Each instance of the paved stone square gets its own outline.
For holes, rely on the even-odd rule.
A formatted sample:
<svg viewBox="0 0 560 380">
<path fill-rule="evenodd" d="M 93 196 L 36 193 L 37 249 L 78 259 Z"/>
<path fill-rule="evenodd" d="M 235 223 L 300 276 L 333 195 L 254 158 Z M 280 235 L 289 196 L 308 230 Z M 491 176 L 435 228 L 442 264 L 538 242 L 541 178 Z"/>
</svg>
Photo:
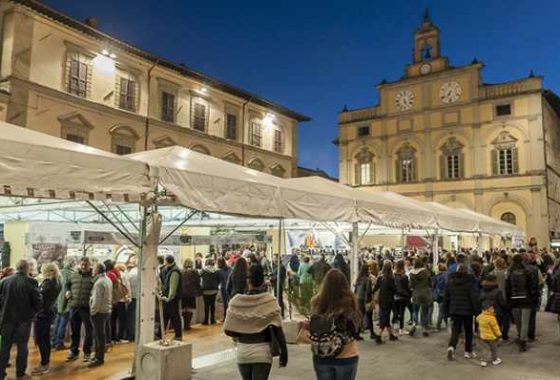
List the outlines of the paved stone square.
<svg viewBox="0 0 560 380">
<path fill-rule="evenodd" d="M 548 313 L 540 313 L 538 317 L 538 333 L 537 342 L 531 344 L 528 352 L 520 354 L 515 344 L 509 344 L 499 348 L 499 354 L 504 362 L 498 366 L 480 367 L 478 360 L 464 360 L 462 347 L 458 347 L 455 361 L 447 362 L 446 355 L 448 333 L 444 332 L 434 333 L 428 338 L 403 336 L 398 342 L 388 342 L 380 347 L 368 339 L 362 342 L 360 346 L 361 350 L 358 379 L 396 379 L 405 380 L 409 379 L 420 380 L 450 379 L 463 380 L 481 379 L 528 380 L 560 380 L 560 337 L 556 316 Z M 314 379 L 310 348 L 304 345 L 289 345 L 289 367 L 280 369 L 276 361 L 273 366 L 272 379 L 280 380 L 295 379 Z M 202 369 L 195 374 L 194 379 L 205 380 L 238 379 L 239 375 L 234 361 L 229 361 L 222 364 Z M 480 341 L 475 340 L 477 353 L 482 345 Z M 516 327 L 512 326 L 512 337 Z"/>
</svg>

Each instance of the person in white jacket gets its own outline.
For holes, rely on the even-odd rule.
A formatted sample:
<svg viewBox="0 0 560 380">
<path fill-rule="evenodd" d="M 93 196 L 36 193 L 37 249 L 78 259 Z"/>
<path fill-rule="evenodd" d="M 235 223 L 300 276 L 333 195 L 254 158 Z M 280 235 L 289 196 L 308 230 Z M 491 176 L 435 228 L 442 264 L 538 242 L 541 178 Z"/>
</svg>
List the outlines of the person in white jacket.
<svg viewBox="0 0 560 380">
<path fill-rule="evenodd" d="M 98 263 L 95 270 L 96 279 L 92 291 L 90 299 L 90 312 L 93 325 L 93 329 L 95 341 L 95 357 L 91 361 L 89 365 L 91 367 L 99 366 L 104 364 L 105 344 L 106 344 L 105 327 L 107 321 L 110 316 L 112 307 L 112 282 L 106 275 L 106 269 L 104 264 Z"/>
</svg>

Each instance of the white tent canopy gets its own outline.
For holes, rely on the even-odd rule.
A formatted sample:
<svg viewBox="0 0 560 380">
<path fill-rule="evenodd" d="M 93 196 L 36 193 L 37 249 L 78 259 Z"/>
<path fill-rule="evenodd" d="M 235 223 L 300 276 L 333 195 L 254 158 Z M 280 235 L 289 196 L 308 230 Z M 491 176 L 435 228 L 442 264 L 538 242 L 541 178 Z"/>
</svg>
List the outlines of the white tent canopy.
<svg viewBox="0 0 560 380">
<path fill-rule="evenodd" d="M 69 199 L 108 199 L 135 201 L 150 190 L 148 167 L 144 164 L 111 153 L 28 129 L 0 122 L 0 195 L 7 195 L 44 198 Z"/>
</svg>

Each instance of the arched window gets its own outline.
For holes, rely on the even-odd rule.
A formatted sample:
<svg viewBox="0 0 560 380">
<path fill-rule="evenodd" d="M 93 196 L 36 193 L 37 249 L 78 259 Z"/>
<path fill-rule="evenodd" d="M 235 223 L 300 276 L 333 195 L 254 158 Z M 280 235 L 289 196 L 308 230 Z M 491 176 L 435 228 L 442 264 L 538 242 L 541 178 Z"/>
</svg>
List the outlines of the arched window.
<svg viewBox="0 0 560 380">
<path fill-rule="evenodd" d="M 367 185 L 375 183 L 375 175 L 373 159 L 374 155 L 364 146 L 358 153 L 355 157 L 355 185 Z"/>
<path fill-rule="evenodd" d="M 205 146 L 197 144 L 195 145 L 193 145 L 190 149 L 196 152 L 208 155 L 210 155 L 210 152 Z"/>
<path fill-rule="evenodd" d="M 58 118 L 61 124 L 61 137 L 66 140 L 78 143 L 88 145 L 89 135 L 90 131 L 93 129 L 93 125 L 84 117 L 80 114 L 75 112 L 68 115 L 64 115 Z"/>
<path fill-rule="evenodd" d="M 462 151 L 463 145 L 454 137 L 450 137 L 441 149 L 440 164 L 440 175 L 441 179 L 455 179 L 464 178 L 464 155 Z"/>
<path fill-rule="evenodd" d="M 111 151 L 116 154 L 123 155 L 134 153 L 136 150 L 136 144 L 140 136 L 131 128 L 127 126 L 116 126 L 110 129 L 111 136 Z"/>
<path fill-rule="evenodd" d="M 500 219 L 505 222 L 512 224 L 512 225 L 516 225 L 516 215 L 510 212 L 506 212 L 502 214 Z"/>
<path fill-rule="evenodd" d="M 492 143 L 494 147 L 491 152 L 492 172 L 493 175 L 511 175 L 519 173 L 518 150 L 516 144 L 518 140 L 506 131 L 502 131 Z"/>
<path fill-rule="evenodd" d="M 286 173 L 286 171 L 279 163 L 271 168 L 271 174 L 276 176 L 279 177 L 284 178 Z"/>
<path fill-rule="evenodd" d="M 396 182 L 407 183 L 416 181 L 416 172 L 417 168 L 416 157 L 416 150 L 407 142 L 397 151 L 396 170 Z"/>
<path fill-rule="evenodd" d="M 249 162 L 248 167 L 250 167 L 252 169 L 259 171 L 264 171 L 265 166 L 263 162 L 259 159 L 254 159 Z"/>
</svg>

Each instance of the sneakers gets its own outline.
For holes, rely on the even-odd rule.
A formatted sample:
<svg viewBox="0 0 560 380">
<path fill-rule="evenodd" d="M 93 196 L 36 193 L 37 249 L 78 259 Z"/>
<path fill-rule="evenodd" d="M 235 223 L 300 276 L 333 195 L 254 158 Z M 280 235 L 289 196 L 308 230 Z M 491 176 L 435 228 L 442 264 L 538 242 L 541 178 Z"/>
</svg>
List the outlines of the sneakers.
<svg viewBox="0 0 560 380">
<path fill-rule="evenodd" d="M 429 333 L 426 331 L 423 332 L 423 337 L 429 337 Z"/>
<path fill-rule="evenodd" d="M 67 362 L 71 362 L 77 360 L 79 358 L 79 354 L 70 352 L 65 361 Z"/>
<path fill-rule="evenodd" d="M 84 354 L 83 361 L 85 363 L 90 362 L 92 358 L 91 355 L 92 354 Z"/>
<path fill-rule="evenodd" d="M 464 357 L 467 359 L 473 359 L 477 357 L 476 353 L 474 352 L 465 352 Z"/>
<path fill-rule="evenodd" d="M 93 358 L 90 362 L 88 366 L 89 367 L 96 367 L 100 366 L 104 364 L 104 362 L 96 358 Z"/>
<path fill-rule="evenodd" d="M 494 365 L 498 365 L 502 363 L 502 360 L 499 358 L 495 359 L 497 360 L 492 361 L 493 366 Z"/>
<path fill-rule="evenodd" d="M 32 370 L 32 375 L 46 374 L 49 370 L 49 366 L 48 364 L 46 365 L 41 365 L 37 367 Z"/>
<path fill-rule="evenodd" d="M 481 367 L 487 367 L 488 363 L 486 361 L 482 360 L 481 361 L 480 363 Z"/>
<path fill-rule="evenodd" d="M 389 339 L 391 341 L 398 341 L 398 337 L 392 334 L 390 334 Z"/>
</svg>

